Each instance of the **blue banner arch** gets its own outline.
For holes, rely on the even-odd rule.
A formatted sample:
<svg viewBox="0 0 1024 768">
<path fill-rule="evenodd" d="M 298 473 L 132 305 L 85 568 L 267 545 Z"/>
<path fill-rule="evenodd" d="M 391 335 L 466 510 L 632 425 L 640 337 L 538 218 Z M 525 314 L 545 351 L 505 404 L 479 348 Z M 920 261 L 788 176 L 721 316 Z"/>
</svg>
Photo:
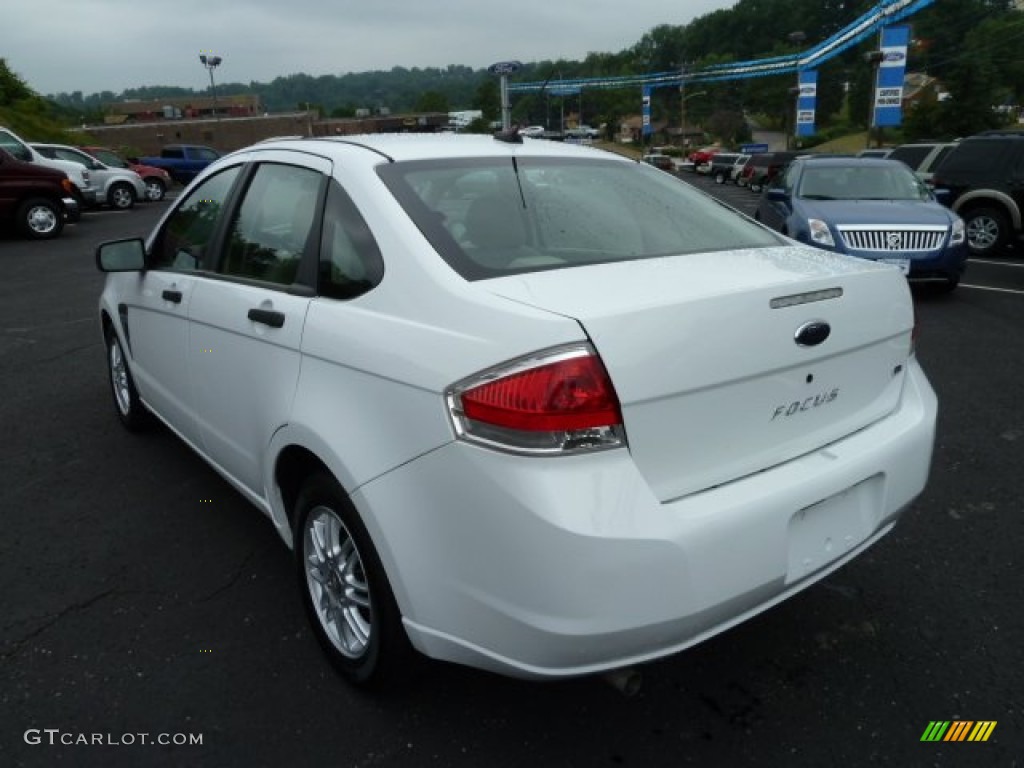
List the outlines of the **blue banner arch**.
<svg viewBox="0 0 1024 768">
<path fill-rule="evenodd" d="M 800 53 L 757 60 L 716 65 L 688 72 L 685 77 L 685 84 L 743 79 L 798 72 L 814 68 L 855 46 L 871 35 L 890 25 L 908 17 L 933 4 L 936 0 L 882 0 L 878 5 L 832 36 Z M 563 80 L 558 83 L 561 88 L 591 88 L 603 89 L 645 86 L 650 88 L 680 86 L 684 81 L 682 73 L 677 71 L 659 72 L 611 77 Z M 509 93 L 525 93 L 543 91 L 548 81 L 509 83 Z"/>
</svg>

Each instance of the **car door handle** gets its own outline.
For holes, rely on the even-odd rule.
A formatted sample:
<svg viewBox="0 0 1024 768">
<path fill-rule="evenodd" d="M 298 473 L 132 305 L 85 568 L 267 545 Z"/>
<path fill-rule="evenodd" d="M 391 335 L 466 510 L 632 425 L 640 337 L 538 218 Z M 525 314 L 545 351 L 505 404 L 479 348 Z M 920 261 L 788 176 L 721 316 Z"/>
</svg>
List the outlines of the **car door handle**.
<svg viewBox="0 0 1024 768">
<path fill-rule="evenodd" d="M 182 302 L 183 296 L 182 291 L 172 290 L 162 290 L 162 298 L 167 301 L 178 304 Z"/>
<path fill-rule="evenodd" d="M 254 322 L 263 324 L 275 328 L 280 328 L 284 325 L 285 319 L 284 313 L 278 311 L 253 308 L 248 311 L 248 318 Z"/>
</svg>

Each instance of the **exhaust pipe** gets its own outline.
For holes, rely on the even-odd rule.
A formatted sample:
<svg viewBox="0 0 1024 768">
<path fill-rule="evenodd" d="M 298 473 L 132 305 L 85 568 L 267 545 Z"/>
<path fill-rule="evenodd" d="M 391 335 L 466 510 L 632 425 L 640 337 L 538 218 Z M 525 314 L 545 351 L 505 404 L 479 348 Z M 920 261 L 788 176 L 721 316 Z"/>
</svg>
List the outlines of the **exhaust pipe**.
<svg viewBox="0 0 1024 768">
<path fill-rule="evenodd" d="M 637 669 L 633 667 L 628 667 L 609 671 L 603 675 L 604 679 L 614 688 L 627 697 L 632 697 L 638 694 L 642 686 L 642 673 Z"/>
</svg>

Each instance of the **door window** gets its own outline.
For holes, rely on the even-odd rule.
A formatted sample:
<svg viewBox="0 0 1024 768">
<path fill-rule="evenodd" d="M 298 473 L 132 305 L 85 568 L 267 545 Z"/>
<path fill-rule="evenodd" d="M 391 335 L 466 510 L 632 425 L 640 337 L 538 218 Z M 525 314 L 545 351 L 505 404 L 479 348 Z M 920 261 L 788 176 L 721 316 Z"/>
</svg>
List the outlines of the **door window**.
<svg viewBox="0 0 1024 768">
<path fill-rule="evenodd" d="M 290 286 L 294 282 L 300 261 L 311 243 L 317 211 L 322 174 L 309 168 L 266 162 L 258 167 L 235 217 L 228 236 L 227 257 L 221 269 L 223 274 Z"/>
<path fill-rule="evenodd" d="M 207 179 L 187 195 L 167 221 L 155 244 L 150 262 L 150 268 L 182 271 L 192 271 L 212 268 L 213 255 L 209 253 L 217 222 L 233 187 L 241 166 L 235 166 Z"/>
</svg>

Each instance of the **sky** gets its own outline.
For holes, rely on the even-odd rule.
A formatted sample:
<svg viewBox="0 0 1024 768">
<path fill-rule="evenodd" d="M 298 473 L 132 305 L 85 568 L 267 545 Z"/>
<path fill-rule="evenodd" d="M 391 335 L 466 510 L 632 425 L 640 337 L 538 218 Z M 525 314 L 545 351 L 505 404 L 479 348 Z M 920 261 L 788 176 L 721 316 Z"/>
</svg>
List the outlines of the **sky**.
<svg viewBox="0 0 1024 768">
<path fill-rule="evenodd" d="M 589 52 L 616 53 L 637 43 L 646 32 L 661 24 L 682 25 L 715 10 L 732 7 L 738 0 L 504 0 L 360 0 L 172 0 L 2 0 L 4 9 L 0 17 L 0 57 L 33 90 L 41 94 L 119 92 L 133 87 L 165 85 L 201 90 L 209 87 L 209 74 L 198 59 L 201 52 L 223 57 L 214 74 L 216 82 L 267 82 L 289 74 L 332 75 L 405 67 L 445 67 L 451 64 L 482 68 L 501 61 L 583 60 Z"/>
</svg>

